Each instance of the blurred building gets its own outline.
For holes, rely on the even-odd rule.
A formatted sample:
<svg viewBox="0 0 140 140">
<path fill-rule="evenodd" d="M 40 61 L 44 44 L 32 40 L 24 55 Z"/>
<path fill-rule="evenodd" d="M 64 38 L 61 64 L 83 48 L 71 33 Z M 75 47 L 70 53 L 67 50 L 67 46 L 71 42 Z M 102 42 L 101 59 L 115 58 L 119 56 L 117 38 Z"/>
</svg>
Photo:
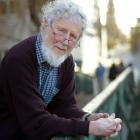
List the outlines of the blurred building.
<svg viewBox="0 0 140 140">
<path fill-rule="evenodd" d="M 132 50 L 136 52 L 136 51 L 140 50 L 140 18 L 137 18 L 137 21 L 136 26 L 131 28 L 131 46 Z"/>
<path fill-rule="evenodd" d="M 139 63 L 140 57 L 140 18 L 137 18 L 137 21 L 136 26 L 131 28 L 131 48 L 134 55 L 133 56 L 133 66 L 136 68 L 134 70 L 135 74 L 135 78 L 136 82 L 139 82 L 140 80 L 140 61 Z"/>
</svg>

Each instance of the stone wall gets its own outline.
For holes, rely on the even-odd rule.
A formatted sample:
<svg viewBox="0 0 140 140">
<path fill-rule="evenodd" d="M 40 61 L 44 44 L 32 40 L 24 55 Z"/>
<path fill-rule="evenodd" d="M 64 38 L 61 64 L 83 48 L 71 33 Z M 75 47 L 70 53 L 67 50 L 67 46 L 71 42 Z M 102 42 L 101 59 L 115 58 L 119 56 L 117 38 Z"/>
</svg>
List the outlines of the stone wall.
<svg viewBox="0 0 140 140">
<path fill-rule="evenodd" d="M 1 60 L 5 53 L 8 49 L 9 49 L 15 44 L 20 41 L 26 38 L 31 35 L 35 34 L 38 31 L 40 23 L 39 16 L 43 3 L 45 3 L 49 1 L 47 0 L 0 0 L 0 58 Z"/>
</svg>

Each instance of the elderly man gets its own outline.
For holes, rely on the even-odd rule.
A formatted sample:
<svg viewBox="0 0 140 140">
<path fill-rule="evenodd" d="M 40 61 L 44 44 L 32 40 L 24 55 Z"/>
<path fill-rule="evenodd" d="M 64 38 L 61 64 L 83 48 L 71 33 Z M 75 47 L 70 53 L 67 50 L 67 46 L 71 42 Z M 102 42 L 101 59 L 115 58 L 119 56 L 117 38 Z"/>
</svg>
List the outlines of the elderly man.
<svg viewBox="0 0 140 140">
<path fill-rule="evenodd" d="M 0 140 L 46 140 L 56 137 L 84 135 L 110 136 L 115 135 L 121 130 L 121 120 L 118 118 L 110 117 L 105 113 L 93 114 L 89 114 L 77 108 L 74 96 L 75 85 L 74 76 L 74 63 L 71 54 L 72 51 L 78 42 L 86 25 L 86 18 L 77 5 L 67 0 L 67 1 L 58 0 L 51 3 L 47 6 L 45 5 L 43 9 L 43 13 L 40 33 L 21 42 L 16 45 L 7 53 L 0 66 Z"/>
</svg>

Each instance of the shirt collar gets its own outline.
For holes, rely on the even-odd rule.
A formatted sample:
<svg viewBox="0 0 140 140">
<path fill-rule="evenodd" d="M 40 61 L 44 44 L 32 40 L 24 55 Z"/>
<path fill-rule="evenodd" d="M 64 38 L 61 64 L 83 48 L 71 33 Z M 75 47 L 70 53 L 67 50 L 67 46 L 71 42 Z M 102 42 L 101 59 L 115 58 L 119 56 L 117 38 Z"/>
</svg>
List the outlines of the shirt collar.
<svg viewBox="0 0 140 140">
<path fill-rule="evenodd" d="M 39 64 L 46 62 L 46 61 L 43 54 L 42 49 L 42 39 L 41 34 L 37 34 L 36 47 L 37 60 Z"/>
</svg>

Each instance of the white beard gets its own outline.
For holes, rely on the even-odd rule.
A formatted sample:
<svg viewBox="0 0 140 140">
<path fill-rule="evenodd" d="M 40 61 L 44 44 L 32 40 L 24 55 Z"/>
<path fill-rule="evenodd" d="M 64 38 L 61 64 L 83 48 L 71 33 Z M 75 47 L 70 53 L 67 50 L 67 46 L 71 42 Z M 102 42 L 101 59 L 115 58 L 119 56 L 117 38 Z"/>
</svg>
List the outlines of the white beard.
<svg viewBox="0 0 140 140">
<path fill-rule="evenodd" d="M 65 54 L 61 56 L 55 54 L 51 48 L 47 46 L 42 44 L 42 49 L 43 55 L 45 59 L 51 66 L 55 67 L 59 67 L 65 60 L 68 56 L 69 55 Z"/>
</svg>

